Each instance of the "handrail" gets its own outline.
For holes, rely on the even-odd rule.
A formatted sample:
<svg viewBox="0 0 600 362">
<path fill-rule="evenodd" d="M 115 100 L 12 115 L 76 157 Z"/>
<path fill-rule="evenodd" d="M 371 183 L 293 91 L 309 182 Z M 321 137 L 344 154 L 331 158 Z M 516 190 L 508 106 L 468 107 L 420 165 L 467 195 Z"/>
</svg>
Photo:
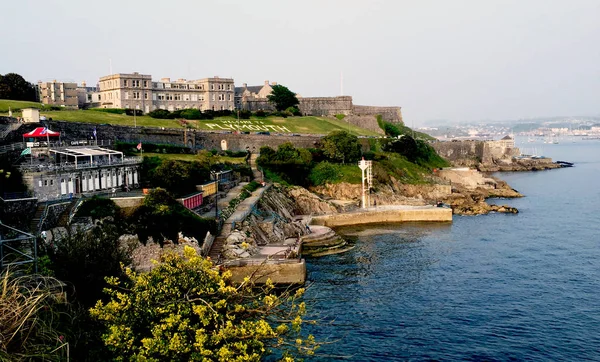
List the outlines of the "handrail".
<svg viewBox="0 0 600 362">
<path fill-rule="evenodd" d="M 81 205 L 83 201 L 83 198 L 78 198 L 71 210 L 69 214 L 68 220 L 68 224 L 70 225 L 78 209 Z"/>
</svg>

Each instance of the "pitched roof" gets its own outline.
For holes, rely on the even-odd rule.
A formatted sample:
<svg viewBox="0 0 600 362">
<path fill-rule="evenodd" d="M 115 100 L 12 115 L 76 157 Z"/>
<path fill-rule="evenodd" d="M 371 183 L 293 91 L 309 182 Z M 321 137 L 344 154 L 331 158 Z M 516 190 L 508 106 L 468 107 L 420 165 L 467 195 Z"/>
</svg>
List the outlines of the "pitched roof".
<svg viewBox="0 0 600 362">
<path fill-rule="evenodd" d="M 512 140 L 513 138 L 508 135 L 504 137 L 500 140 Z"/>
</svg>

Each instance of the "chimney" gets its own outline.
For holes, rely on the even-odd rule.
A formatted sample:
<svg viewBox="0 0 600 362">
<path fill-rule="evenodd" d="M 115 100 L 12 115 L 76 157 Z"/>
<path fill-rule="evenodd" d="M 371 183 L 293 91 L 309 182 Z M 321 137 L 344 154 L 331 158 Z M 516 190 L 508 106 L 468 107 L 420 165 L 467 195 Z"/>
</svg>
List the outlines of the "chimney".
<svg viewBox="0 0 600 362">
<path fill-rule="evenodd" d="M 273 87 L 274 86 L 277 85 L 277 82 L 272 82 Z"/>
<path fill-rule="evenodd" d="M 82 87 L 86 87 L 86 83 L 84 80 L 82 83 Z"/>
<path fill-rule="evenodd" d="M 243 83 L 243 88 L 247 88 L 247 83 Z"/>
<path fill-rule="evenodd" d="M 267 80 L 265 80 L 264 84 L 267 85 L 269 85 L 269 81 Z"/>
</svg>

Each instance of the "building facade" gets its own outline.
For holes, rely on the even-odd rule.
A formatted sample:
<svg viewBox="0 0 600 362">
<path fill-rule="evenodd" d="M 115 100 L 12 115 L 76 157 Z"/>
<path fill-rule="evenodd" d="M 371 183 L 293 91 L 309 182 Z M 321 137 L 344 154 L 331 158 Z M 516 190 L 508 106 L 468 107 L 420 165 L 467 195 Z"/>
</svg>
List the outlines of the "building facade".
<svg viewBox="0 0 600 362">
<path fill-rule="evenodd" d="M 268 102 L 267 97 L 272 91 L 272 86 L 277 85 L 277 82 L 270 83 L 267 79 L 263 85 L 255 86 L 248 86 L 244 82 L 242 87 L 235 87 L 235 105 L 236 109 L 253 111 L 262 110 L 266 110 L 270 111 L 275 110 L 274 106 Z"/>
<path fill-rule="evenodd" d="M 38 87 L 39 101 L 44 104 L 76 109 L 78 108 L 78 102 L 77 83 L 70 83 L 58 82 L 55 80 L 51 82 L 38 82 L 37 89 Z"/>
<path fill-rule="evenodd" d="M 86 82 L 82 82 L 82 85 L 77 87 L 78 105 L 79 109 L 95 108 L 100 106 L 100 98 L 99 100 L 100 95 L 99 91 L 98 86 L 94 87 L 88 87 Z"/>
<path fill-rule="evenodd" d="M 170 78 L 163 78 L 159 81 L 153 81 L 151 75 L 146 75 L 135 72 L 131 74 L 118 73 L 100 78 L 99 85 L 100 108 L 114 108 L 137 109 L 147 113 L 159 109 L 163 109 L 171 111 L 186 109 L 213 110 L 234 110 L 234 79 L 215 77 L 189 81 L 182 78 L 172 82 Z"/>
</svg>

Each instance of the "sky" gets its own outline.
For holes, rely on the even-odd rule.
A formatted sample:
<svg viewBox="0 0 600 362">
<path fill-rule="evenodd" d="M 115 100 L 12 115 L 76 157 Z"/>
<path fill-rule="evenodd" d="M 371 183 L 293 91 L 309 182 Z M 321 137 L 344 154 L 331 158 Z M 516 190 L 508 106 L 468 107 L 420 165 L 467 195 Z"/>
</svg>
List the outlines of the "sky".
<svg viewBox="0 0 600 362">
<path fill-rule="evenodd" d="M 0 74 L 16 72 L 31 82 L 54 80 L 97 83 L 99 77 L 114 73 L 140 72 L 158 79 L 165 77 L 195 79 L 217 76 L 234 78 L 236 84 L 261 85 L 265 80 L 276 81 L 303 96 L 351 95 L 355 105 L 401 106 L 406 125 L 417 126 L 439 121 L 454 122 L 518 119 L 549 116 L 600 116 L 600 0 L 439 0 L 309 0 L 297 1 L 275 0 L 113 0 L 91 1 L 69 0 L 8 0 L 1 5 L 4 14 L 0 31 Z"/>
</svg>

